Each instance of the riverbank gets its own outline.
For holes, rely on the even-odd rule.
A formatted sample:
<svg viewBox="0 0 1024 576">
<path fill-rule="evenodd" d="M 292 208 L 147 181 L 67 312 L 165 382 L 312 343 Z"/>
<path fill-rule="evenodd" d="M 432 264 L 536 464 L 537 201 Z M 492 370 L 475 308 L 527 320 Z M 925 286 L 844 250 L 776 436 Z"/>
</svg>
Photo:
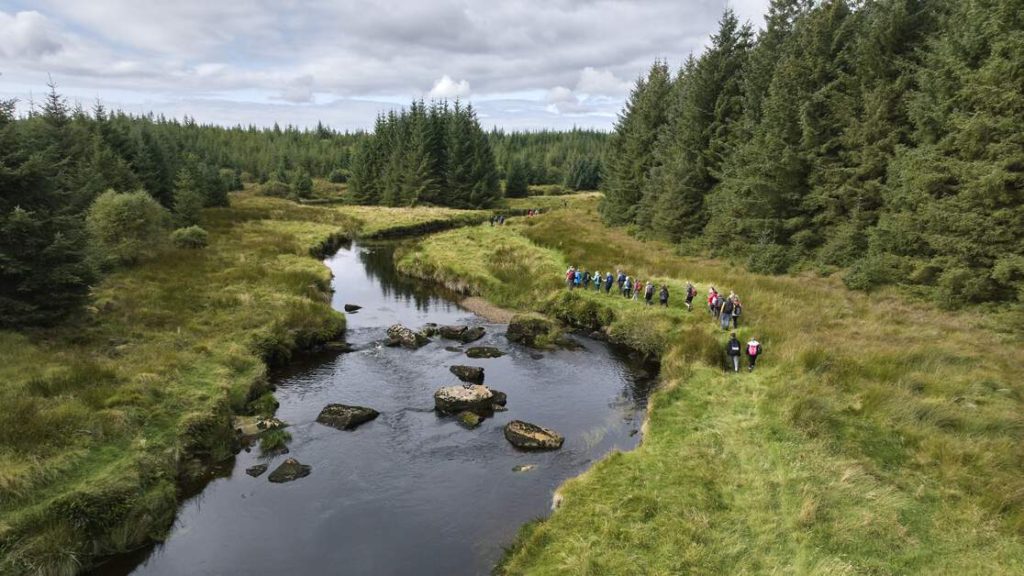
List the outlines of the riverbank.
<svg viewBox="0 0 1024 576">
<path fill-rule="evenodd" d="M 210 233 L 209 247 L 201 250 L 163 249 L 156 257 L 133 268 L 114 273 L 94 289 L 88 311 L 60 326 L 26 333 L 0 332 L 0 418 L 4 423 L 0 437 L 0 574 L 75 574 L 98 556 L 127 550 L 163 536 L 177 510 L 177 482 L 181 474 L 202 473 L 200 462 L 230 457 L 234 436 L 229 418 L 236 413 L 271 413 L 275 405 L 266 384 L 266 366 L 287 363 L 295 353 L 344 336 L 345 318 L 330 307 L 330 272 L 317 258 L 335 250 L 341 241 L 352 236 L 390 234 L 392 228 L 417 229 L 484 221 L 486 214 L 442 209 L 393 209 L 354 214 L 355 207 L 311 207 L 245 193 L 232 197 L 232 208 L 206 210 L 202 224 Z"/>
<path fill-rule="evenodd" d="M 504 306 L 538 310 L 585 327 L 606 326 L 613 339 L 661 356 L 663 387 L 652 398 L 648 429 L 640 449 L 610 456 L 561 488 L 562 506 L 549 519 L 526 526 L 498 571 L 505 574 L 752 573 L 789 571 L 820 574 L 883 573 L 1016 573 L 1024 560 L 1020 529 L 1024 524 L 1024 465 L 1018 456 L 1024 430 L 1021 412 L 1024 389 L 1016 373 L 1024 357 L 1019 335 L 992 332 L 980 315 L 944 312 L 888 292 L 869 296 L 845 290 L 835 278 L 758 276 L 719 262 L 678 256 L 671 245 L 637 240 L 600 224 L 592 203 L 536 218 L 515 219 L 504 228 L 466 228 L 433 236 L 398 260 L 400 270 L 436 280 Z M 692 314 L 682 309 L 682 287 L 688 279 L 705 295 L 709 285 L 738 292 L 747 304 L 739 339 L 757 336 L 767 352 L 754 374 L 723 372 L 725 335 L 716 329 L 698 301 Z M 559 278 L 569 264 L 604 270 L 619 268 L 673 287 L 669 310 L 659 310 L 596 293 L 564 291 Z"/>
</svg>

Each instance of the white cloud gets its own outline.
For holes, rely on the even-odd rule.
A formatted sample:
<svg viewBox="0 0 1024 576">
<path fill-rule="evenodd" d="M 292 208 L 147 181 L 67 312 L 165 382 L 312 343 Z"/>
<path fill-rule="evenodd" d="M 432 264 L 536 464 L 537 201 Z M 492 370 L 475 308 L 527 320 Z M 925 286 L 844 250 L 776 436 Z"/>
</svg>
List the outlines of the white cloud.
<svg viewBox="0 0 1024 576">
<path fill-rule="evenodd" d="M 25 58 L 31 60 L 60 51 L 62 45 L 54 38 L 50 24 L 44 16 L 36 11 L 26 11 L 18 12 L 12 15 L 0 11 L 0 55 L 10 58 Z"/>
<path fill-rule="evenodd" d="M 581 71 L 579 79 L 576 86 L 576 91 L 585 94 L 618 97 L 622 97 L 629 92 L 631 84 L 618 78 L 608 69 L 598 70 L 593 67 L 588 66 Z"/>
<path fill-rule="evenodd" d="M 463 79 L 456 83 L 449 75 L 446 74 L 434 83 L 433 88 L 429 91 L 428 96 L 430 98 L 444 99 L 463 98 L 469 96 L 470 92 L 470 87 L 469 82 Z"/>
<path fill-rule="evenodd" d="M 306 75 L 293 79 L 287 86 L 282 89 L 278 99 L 293 103 L 307 103 L 313 101 L 313 84 L 314 78 L 310 75 Z"/>
</svg>

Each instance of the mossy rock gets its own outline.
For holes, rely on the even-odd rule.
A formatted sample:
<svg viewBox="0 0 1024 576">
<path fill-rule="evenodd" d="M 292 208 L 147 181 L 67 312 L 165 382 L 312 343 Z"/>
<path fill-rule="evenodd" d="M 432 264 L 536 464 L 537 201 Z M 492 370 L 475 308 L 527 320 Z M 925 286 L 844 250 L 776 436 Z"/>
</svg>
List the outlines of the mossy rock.
<svg viewBox="0 0 1024 576">
<path fill-rule="evenodd" d="M 466 351 L 466 355 L 471 358 L 477 359 L 486 358 L 497 358 L 505 355 L 505 353 L 498 349 L 493 347 L 471 347 Z"/>
<path fill-rule="evenodd" d="M 538 314 L 517 314 L 510 321 L 505 335 L 510 341 L 533 347 L 542 346 L 552 339 L 552 334 L 558 334 L 559 330 L 555 323 L 546 317 Z"/>
<path fill-rule="evenodd" d="M 316 420 L 319 423 L 341 430 L 352 430 L 364 423 L 371 421 L 379 416 L 379 412 L 373 409 L 359 406 L 351 406 L 339 404 L 329 404 L 323 408 Z"/>
<path fill-rule="evenodd" d="M 468 410 L 459 413 L 457 416 L 457 420 L 459 424 L 468 429 L 473 429 L 479 426 L 483 422 L 484 418 L 476 413 Z"/>
<path fill-rule="evenodd" d="M 555 431 L 526 422 L 515 420 L 505 425 L 504 434 L 507 440 L 517 448 L 524 450 L 552 450 L 561 448 L 564 442 L 564 437 Z"/>
<path fill-rule="evenodd" d="M 481 384 L 484 382 L 484 368 L 475 366 L 455 365 L 450 366 L 450 371 L 463 382 L 467 382 Z"/>
<path fill-rule="evenodd" d="M 267 477 L 269 481 L 275 483 L 281 483 L 290 482 L 309 475 L 312 467 L 309 465 L 302 464 L 293 458 L 288 458 Z"/>
</svg>

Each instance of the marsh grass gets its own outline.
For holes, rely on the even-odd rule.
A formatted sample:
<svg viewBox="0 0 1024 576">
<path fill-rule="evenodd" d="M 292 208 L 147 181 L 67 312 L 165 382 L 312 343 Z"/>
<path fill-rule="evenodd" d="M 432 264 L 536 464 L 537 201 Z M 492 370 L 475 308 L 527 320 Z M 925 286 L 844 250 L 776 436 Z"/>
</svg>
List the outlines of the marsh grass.
<svg viewBox="0 0 1024 576">
<path fill-rule="evenodd" d="M 1024 352 L 1019 334 L 995 331 L 985 314 L 944 312 L 891 289 L 869 295 L 847 291 L 835 278 L 809 274 L 792 277 L 759 276 L 723 262 L 679 255 L 673 245 L 642 241 L 599 224 L 593 202 L 535 218 L 515 219 L 503 234 L 514 233 L 520 256 L 553 262 L 533 272 L 551 271 L 559 281 L 567 263 L 603 271 L 617 268 L 671 287 L 670 309 L 652 309 L 620 298 L 576 291 L 540 279 L 504 284 L 509 293 L 487 288 L 487 261 L 495 254 L 483 228 L 458 230 L 458 256 L 443 258 L 445 242 L 425 241 L 415 266 L 449 282 L 465 281 L 486 296 L 499 293 L 504 303 L 537 309 L 582 326 L 606 325 L 614 338 L 662 355 L 662 386 L 653 396 L 643 444 L 636 451 L 612 454 L 561 488 L 562 506 L 548 519 L 525 527 L 497 571 L 506 574 L 724 574 L 747 573 L 845 574 L 1017 574 L 1024 563 L 1024 476 L 1021 366 Z M 723 371 L 725 334 L 714 326 L 700 300 L 710 285 L 740 294 L 746 307 L 738 332 L 741 341 L 756 335 L 766 350 L 755 373 L 734 374 Z M 691 280 L 700 292 L 692 313 L 682 310 L 682 285 Z"/>
</svg>

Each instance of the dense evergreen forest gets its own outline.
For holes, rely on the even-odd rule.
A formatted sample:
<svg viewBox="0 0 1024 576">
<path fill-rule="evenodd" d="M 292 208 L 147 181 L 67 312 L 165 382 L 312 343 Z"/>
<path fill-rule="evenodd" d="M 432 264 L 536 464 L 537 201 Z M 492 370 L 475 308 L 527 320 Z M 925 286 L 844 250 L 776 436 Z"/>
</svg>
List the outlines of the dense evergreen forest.
<svg viewBox="0 0 1024 576">
<path fill-rule="evenodd" d="M 507 180 L 523 179 L 530 185 L 560 185 L 569 190 L 594 190 L 599 188 L 601 181 L 601 168 L 610 135 L 606 132 L 591 130 L 576 129 L 566 132 L 546 131 L 506 133 L 497 129 L 490 132 L 489 139 L 494 149 L 498 165 Z M 510 193 L 507 186 L 506 196 L 525 196 L 525 189 L 520 188 L 520 193 Z"/>
<path fill-rule="evenodd" d="M 457 101 L 451 106 L 446 102 L 434 102 L 429 105 L 414 101 L 409 108 L 378 116 L 373 134 L 360 142 L 353 159 L 351 188 L 354 201 L 363 204 L 382 204 L 392 206 L 409 206 L 419 204 L 443 205 L 461 208 L 483 208 L 495 205 L 502 197 L 495 157 L 485 132 L 481 129 L 473 108 Z"/>
<path fill-rule="evenodd" d="M 842 268 L 847 285 L 861 290 L 892 283 L 912 285 L 950 307 L 972 302 L 1024 300 L 1024 4 L 1019 0 L 773 0 L 764 30 L 756 35 L 727 11 L 707 49 L 672 73 L 666 63 L 658 61 L 636 85 L 617 124 L 604 173 L 607 198 L 601 209 L 606 220 L 720 255 L 744 259 L 753 270 L 774 273 L 813 267 L 825 274 Z"/>
</svg>

